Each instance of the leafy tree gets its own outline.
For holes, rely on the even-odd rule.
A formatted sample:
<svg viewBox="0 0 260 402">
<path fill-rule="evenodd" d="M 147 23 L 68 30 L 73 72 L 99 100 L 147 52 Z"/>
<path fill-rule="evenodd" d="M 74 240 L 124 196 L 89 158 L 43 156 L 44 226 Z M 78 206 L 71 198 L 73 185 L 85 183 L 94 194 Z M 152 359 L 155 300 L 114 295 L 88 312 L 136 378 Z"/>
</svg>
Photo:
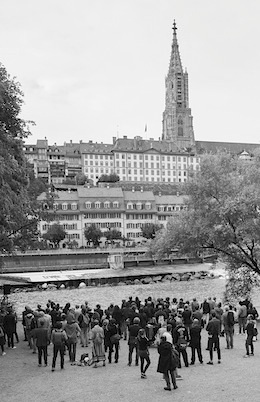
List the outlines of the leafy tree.
<svg viewBox="0 0 260 402">
<path fill-rule="evenodd" d="M 118 240 L 122 239 L 122 235 L 120 231 L 116 229 L 113 228 L 109 230 L 104 232 L 103 235 L 103 236 L 107 238 L 107 241 L 109 241 L 113 243 L 115 241 L 113 240 Z"/>
<path fill-rule="evenodd" d="M 241 271 L 243 267 L 252 275 L 260 275 L 260 163 L 259 158 L 249 161 L 245 161 L 226 153 L 221 153 L 214 155 L 204 155 L 201 159 L 200 171 L 196 173 L 186 186 L 187 202 L 187 211 L 182 211 L 177 218 L 171 221 L 164 232 L 157 236 L 153 245 L 154 252 L 160 255 L 170 252 L 172 248 L 177 248 L 186 255 L 196 255 L 204 251 L 216 253 L 225 260 L 230 272 L 230 277 L 241 280 Z"/>
<path fill-rule="evenodd" d="M 101 175 L 98 181 L 101 182 L 106 182 L 111 183 L 118 182 L 120 179 L 118 175 L 113 173 L 109 174 L 111 175 L 107 175 L 105 174 Z"/>
<path fill-rule="evenodd" d="M 57 248 L 59 247 L 59 243 L 63 240 L 64 240 L 66 236 L 66 232 L 60 224 L 56 223 L 55 223 L 51 225 L 48 230 L 45 234 L 42 235 L 43 239 L 47 240 L 51 243 Z"/>
<path fill-rule="evenodd" d="M 94 246 L 94 247 L 98 247 L 100 242 L 100 238 L 102 237 L 102 231 L 93 224 L 92 224 L 86 228 L 84 232 L 85 237 L 89 245 L 92 242 Z"/>
<path fill-rule="evenodd" d="M 19 83 L 8 75 L 6 70 L 2 64 L 0 64 L 0 201 L 1 205 L 0 214 L 0 253 L 11 252 L 18 248 L 25 249 L 27 242 L 31 237 L 35 237 L 36 225 L 38 217 L 37 212 L 32 206 L 30 198 L 27 190 L 28 186 L 28 179 L 26 166 L 26 162 L 23 150 L 23 139 L 27 137 L 30 133 L 29 126 L 31 122 L 19 118 L 23 101 L 23 94 Z"/>
<path fill-rule="evenodd" d="M 156 224 L 152 223 L 147 223 L 143 225 L 142 230 L 142 236 L 148 239 L 154 239 L 157 231 L 161 229 L 161 225 Z"/>
</svg>

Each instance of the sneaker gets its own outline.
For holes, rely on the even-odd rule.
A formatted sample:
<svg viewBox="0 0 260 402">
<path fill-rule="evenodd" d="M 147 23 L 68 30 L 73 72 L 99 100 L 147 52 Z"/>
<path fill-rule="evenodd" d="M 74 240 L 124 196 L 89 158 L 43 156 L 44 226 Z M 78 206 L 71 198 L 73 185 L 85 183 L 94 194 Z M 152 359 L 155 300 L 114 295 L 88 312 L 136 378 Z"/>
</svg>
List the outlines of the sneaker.
<svg viewBox="0 0 260 402">
<path fill-rule="evenodd" d="M 183 380 L 182 376 L 178 374 L 176 376 L 176 380 Z"/>
<path fill-rule="evenodd" d="M 38 364 L 38 367 L 42 367 L 42 364 Z"/>
<path fill-rule="evenodd" d="M 6 355 L 6 352 L 2 352 L 2 356 Z"/>
<path fill-rule="evenodd" d="M 13 346 L 12 349 L 16 349 L 16 346 Z M 36 352 L 35 351 L 35 353 L 36 353 Z"/>
<path fill-rule="evenodd" d="M 169 387 L 164 387 L 164 390 L 171 391 L 171 388 Z"/>
<path fill-rule="evenodd" d="M 221 364 L 221 360 L 218 360 L 218 364 Z"/>
<path fill-rule="evenodd" d="M 191 361 L 190 365 L 194 365 L 196 363 L 192 362 Z"/>
<path fill-rule="evenodd" d="M 210 361 L 206 364 L 210 365 L 213 365 L 213 362 Z"/>
<path fill-rule="evenodd" d="M 246 358 L 249 358 L 249 355 L 245 355 L 242 357 Z"/>
<path fill-rule="evenodd" d="M 141 378 L 146 379 L 147 377 L 145 373 L 141 373 Z"/>
<path fill-rule="evenodd" d="M 250 353 L 250 356 L 254 356 L 254 353 Z"/>
<path fill-rule="evenodd" d="M 179 386 L 175 385 L 174 384 L 173 389 L 178 389 L 178 387 Z"/>
<path fill-rule="evenodd" d="M 50 371 L 54 372 L 55 370 L 55 368 L 51 368 L 53 369 Z"/>
</svg>

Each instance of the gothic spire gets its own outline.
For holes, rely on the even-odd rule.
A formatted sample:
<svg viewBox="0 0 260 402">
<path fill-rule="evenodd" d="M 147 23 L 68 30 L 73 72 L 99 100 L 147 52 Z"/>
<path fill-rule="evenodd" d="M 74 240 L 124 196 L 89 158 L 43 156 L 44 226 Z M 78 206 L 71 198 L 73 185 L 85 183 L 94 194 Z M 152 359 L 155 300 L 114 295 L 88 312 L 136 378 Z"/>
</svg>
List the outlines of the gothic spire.
<svg viewBox="0 0 260 402">
<path fill-rule="evenodd" d="M 173 31 L 172 49 L 171 54 L 170 62 L 169 66 L 169 70 L 168 74 L 181 73 L 183 73 L 181 60 L 180 56 L 178 43 L 177 38 L 177 28 L 175 20 L 174 20 L 172 29 Z"/>
</svg>

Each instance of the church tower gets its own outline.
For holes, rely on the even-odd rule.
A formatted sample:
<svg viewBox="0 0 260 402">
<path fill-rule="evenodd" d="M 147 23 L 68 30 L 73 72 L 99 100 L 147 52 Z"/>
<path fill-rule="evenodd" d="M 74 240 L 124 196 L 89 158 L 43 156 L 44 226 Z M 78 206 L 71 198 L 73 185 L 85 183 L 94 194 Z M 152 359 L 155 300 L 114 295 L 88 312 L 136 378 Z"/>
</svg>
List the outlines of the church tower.
<svg viewBox="0 0 260 402">
<path fill-rule="evenodd" d="M 168 74 L 165 79 L 166 94 L 165 101 L 165 110 L 163 113 L 163 126 L 162 139 L 168 141 L 172 142 L 176 145 L 178 149 L 188 148 L 192 148 L 195 144 L 193 128 L 193 120 L 189 106 L 188 79 L 188 75 L 187 71 L 183 72 L 178 43 L 177 38 L 177 28 L 174 20 L 173 29 L 173 35 L 172 48 Z"/>
</svg>

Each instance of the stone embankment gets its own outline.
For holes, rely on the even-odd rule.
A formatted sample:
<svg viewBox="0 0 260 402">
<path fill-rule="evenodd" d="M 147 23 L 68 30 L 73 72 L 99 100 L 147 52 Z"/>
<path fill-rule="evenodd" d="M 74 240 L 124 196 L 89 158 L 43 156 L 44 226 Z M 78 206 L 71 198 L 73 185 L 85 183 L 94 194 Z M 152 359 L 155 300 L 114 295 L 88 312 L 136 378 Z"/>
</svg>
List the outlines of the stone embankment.
<svg viewBox="0 0 260 402">
<path fill-rule="evenodd" d="M 179 273 L 168 273 L 164 275 L 149 275 L 138 279 L 133 277 L 129 279 L 124 279 L 121 277 L 116 278 L 112 278 L 113 281 L 102 283 L 97 279 L 82 281 L 78 284 L 74 285 L 71 283 L 61 283 L 57 285 L 53 283 L 48 283 L 38 284 L 33 287 L 18 287 L 13 289 L 12 292 L 31 292 L 37 290 L 62 290 L 66 288 L 69 289 L 77 288 L 82 289 L 90 286 L 93 287 L 97 286 L 98 287 L 124 286 L 127 285 L 146 285 L 156 283 L 168 283 L 178 281 L 183 281 L 202 280 L 208 278 L 213 279 L 218 278 L 223 276 L 221 274 L 202 270 L 203 271 L 195 272 L 194 271 Z"/>
</svg>

